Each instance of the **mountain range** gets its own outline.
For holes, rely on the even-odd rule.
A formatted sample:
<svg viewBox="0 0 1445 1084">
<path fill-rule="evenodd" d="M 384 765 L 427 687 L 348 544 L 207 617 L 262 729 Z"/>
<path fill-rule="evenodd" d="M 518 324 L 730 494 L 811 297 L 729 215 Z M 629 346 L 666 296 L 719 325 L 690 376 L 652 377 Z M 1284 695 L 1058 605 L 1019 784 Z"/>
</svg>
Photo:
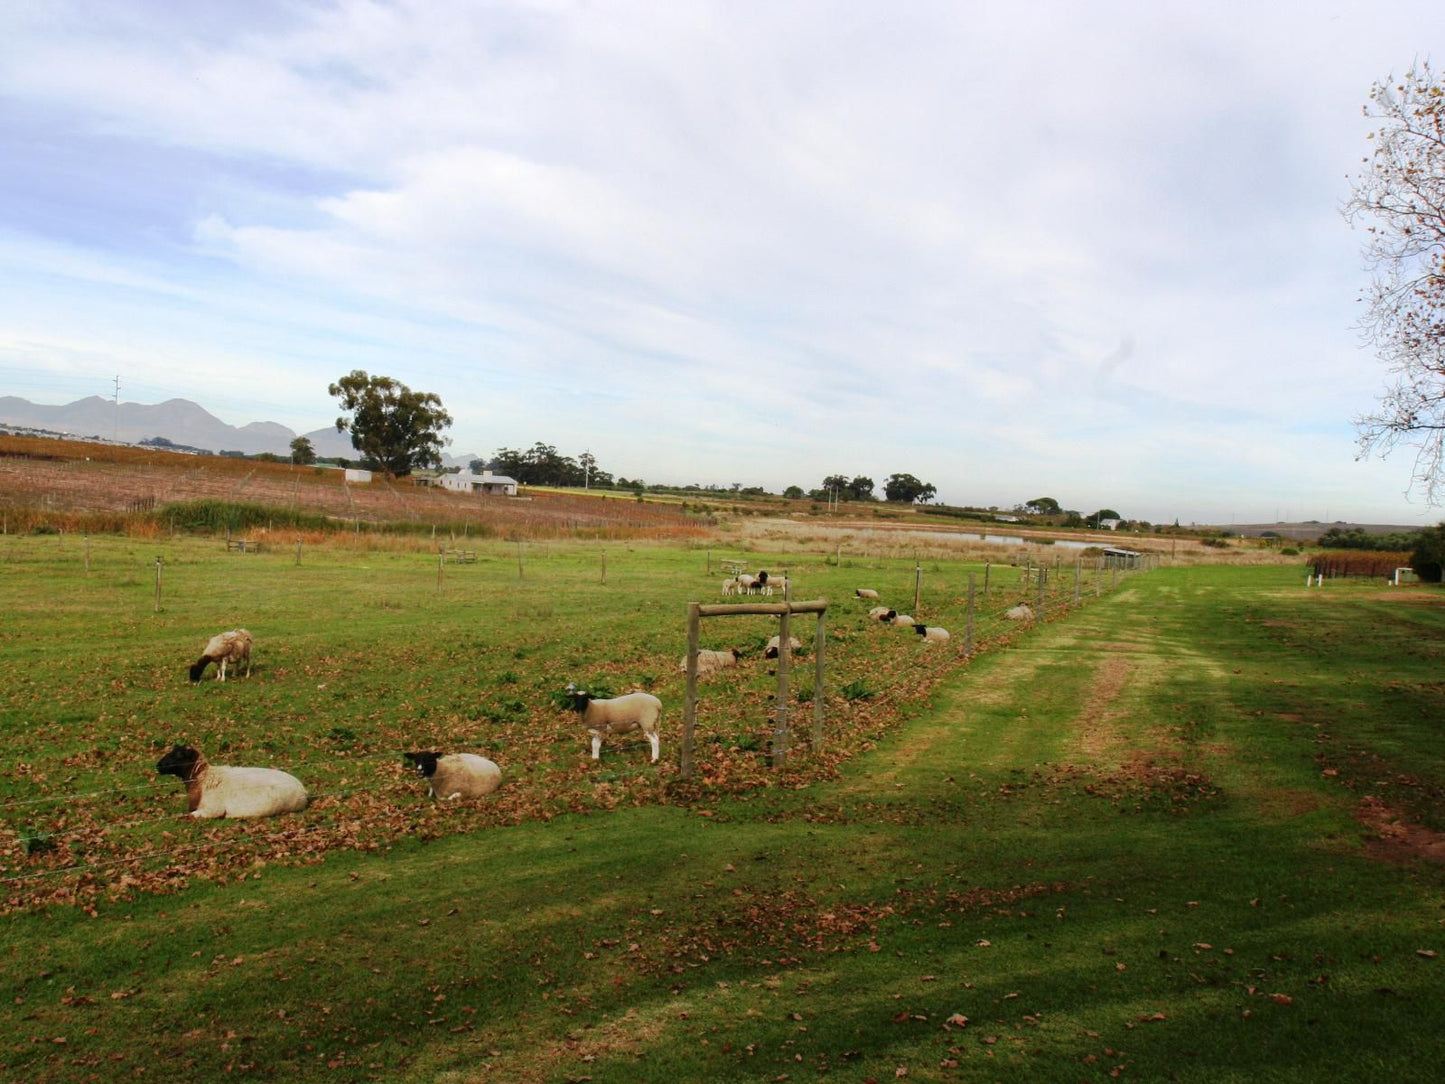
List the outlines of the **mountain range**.
<svg viewBox="0 0 1445 1084">
<path fill-rule="evenodd" d="M 308 437 L 319 458 L 357 457 L 348 435 L 329 427 L 300 434 L 279 423 L 260 421 L 238 427 L 227 424 L 190 400 L 176 398 L 152 405 L 127 402 L 119 403 L 95 395 L 63 405 L 36 404 L 15 396 L 0 396 L 0 424 L 134 444 L 160 437 L 174 444 L 216 452 L 238 451 L 248 455 L 269 452 L 289 458 L 291 443 L 298 435 Z M 442 456 L 445 466 L 465 466 L 478 455 L 469 454 L 462 456 Z"/>
</svg>

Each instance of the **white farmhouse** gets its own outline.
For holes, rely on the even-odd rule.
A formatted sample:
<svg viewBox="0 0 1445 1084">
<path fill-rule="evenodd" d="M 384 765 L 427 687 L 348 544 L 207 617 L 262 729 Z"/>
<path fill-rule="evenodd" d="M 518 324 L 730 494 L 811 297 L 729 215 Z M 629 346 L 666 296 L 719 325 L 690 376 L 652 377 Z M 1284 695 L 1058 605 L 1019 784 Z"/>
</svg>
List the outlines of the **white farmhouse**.
<svg viewBox="0 0 1445 1084">
<path fill-rule="evenodd" d="M 488 469 L 479 474 L 467 472 L 442 474 L 439 479 L 440 484 L 447 489 L 460 492 L 487 495 L 499 495 L 516 496 L 518 483 L 512 478 L 504 475 L 497 475 Z"/>
</svg>

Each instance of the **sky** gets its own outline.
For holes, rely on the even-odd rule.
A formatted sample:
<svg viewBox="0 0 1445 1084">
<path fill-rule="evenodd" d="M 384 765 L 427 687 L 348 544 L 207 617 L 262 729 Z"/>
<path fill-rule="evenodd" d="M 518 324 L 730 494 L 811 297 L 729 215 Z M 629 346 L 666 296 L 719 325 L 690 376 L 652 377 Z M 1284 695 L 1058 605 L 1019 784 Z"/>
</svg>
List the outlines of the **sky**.
<svg viewBox="0 0 1445 1084">
<path fill-rule="evenodd" d="M 920 477 L 947 503 L 1007 508 L 1043 495 L 1086 514 L 1104 507 L 1153 522 L 1238 523 L 1307 519 L 1422 525 L 1445 517 L 1410 491 L 1412 452 L 1358 459 L 1353 419 L 1374 407 L 1387 373 L 1360 335 L 1363 234 L 1339 213 L 1369 149 L 1363 106 L 1373 83 L 1445 55 L 1445 17 L 1438 2 L 903 2 L 296 0 L 5 0 L 0 18 L 0 392 L 50 404 L 96 395 L 141 404 L 187 397 L 233 425 L 274 420 L 301 433 L 332 424 L 339 411 L 326 386 L 356 368 L 438 394 L 454 419 L 449 454 L 549 445 L 646 482 L 816 488 L 828 474 Z"/>
</svg>

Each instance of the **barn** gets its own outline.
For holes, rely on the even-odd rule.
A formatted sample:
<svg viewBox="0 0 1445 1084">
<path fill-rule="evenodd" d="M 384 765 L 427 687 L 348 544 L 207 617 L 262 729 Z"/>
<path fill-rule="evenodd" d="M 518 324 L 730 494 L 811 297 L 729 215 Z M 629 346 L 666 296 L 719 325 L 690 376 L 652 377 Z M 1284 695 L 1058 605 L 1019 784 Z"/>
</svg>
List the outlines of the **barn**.
<svg viewBox="0 0 1445 1084">
<path fill-rule="evenodd" d="M 495 474 L 489 470 L 484 470 L 480 474 L 467 472 L 441 475 L 439 481 L 442 486 L 453 491 L 486 495 L 497 495 L 516 496 L 518 483 L 509 476 Z"/>
</svg>

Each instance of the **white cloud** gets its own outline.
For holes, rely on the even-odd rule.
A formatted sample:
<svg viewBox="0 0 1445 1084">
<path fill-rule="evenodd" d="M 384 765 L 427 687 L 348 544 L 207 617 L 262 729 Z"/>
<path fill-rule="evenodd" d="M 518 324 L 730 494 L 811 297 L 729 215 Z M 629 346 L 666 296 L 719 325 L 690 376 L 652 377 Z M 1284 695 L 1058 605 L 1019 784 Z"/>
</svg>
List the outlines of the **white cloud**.
<svg viewBox="0 0 1445 1084">
<path fill-rule="evenodd" d="M 1348 417 L 1367 407 L 1378 377 L 1350 331 L 1359 257 L 1335 207 L 1364 144 L 1359 108 L 1370 82 L 1430 51 L 1440 23 L 1429 3 L 1268 7 L 1042 3 L 1025 10 L 925 2 L 890 8 L 820 4 L 341 3 L 266 3 L 244 13 L 134 3 L 10 6 L 0 13 L 0 90 L 13 105 L 0 139 L 25 140 L 25 171 L 0 179 L 0 314 L 14 334 L 0 341 L 0 372 L 38 363 L 34 343 L 79 350 L 102 372 L 123 365 L 142 386 L 179 387 L 175 368 L 148 359 L 202 359 L 222 371 L 185 392 L 221 413 L 220 397 L 266 405 L 240 374 L 263 374 L 278 407 L 331 420 L 324 385 L 351 366 L 383 371 L 442 396 L 457 419 L 456 444 L 480 451 L 535 441 L 590 447 L 610 470 L 647 477 L 812 485 L 826 473 L 914 473 L 934 481 L 948 500 L 1008 504 L 1046 490 L 1079 507 L 1122 489 L 1159 518 L 1186 493 L 1202 519 L 1210 502 L 1274 504 L 1276 491 L 1300 484 L 1343 505 L 1398 510 L 1408 463 L 1353 465 Z M 155 227 L 138 229 L 108 171 L 143 191 L 146 168 L 166 171 L 168 199 L 145 207 Z M 1339 464 L 1315 479 L 1310 462 Z"/>
</svg>

